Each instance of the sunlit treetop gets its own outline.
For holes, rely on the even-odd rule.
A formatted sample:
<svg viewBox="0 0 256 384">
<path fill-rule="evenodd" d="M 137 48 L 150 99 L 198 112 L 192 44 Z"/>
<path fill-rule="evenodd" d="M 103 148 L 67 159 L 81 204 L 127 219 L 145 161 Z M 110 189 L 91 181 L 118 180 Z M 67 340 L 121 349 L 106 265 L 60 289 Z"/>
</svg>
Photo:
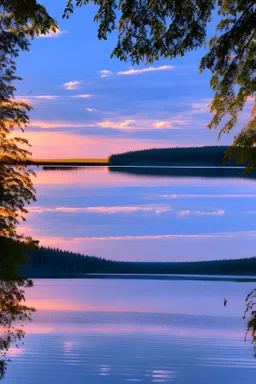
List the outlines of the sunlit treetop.
<svg viewBox="0 0 256 384">
<path fill-rule="evenodd" d="M 12 22 L 13 30 L 19 31 L 19 35 L 24 34 L 33 38 L 37 35 L 42 34 L 46 34 L 50 31 L 56 32 L 57 28 L 58 29 L 56 21 L 50 16 L 45 7 L 39 4 L 37 0 L 1 0 L 0 5 L 0 14 L 10 18 Z"/>
</svg>

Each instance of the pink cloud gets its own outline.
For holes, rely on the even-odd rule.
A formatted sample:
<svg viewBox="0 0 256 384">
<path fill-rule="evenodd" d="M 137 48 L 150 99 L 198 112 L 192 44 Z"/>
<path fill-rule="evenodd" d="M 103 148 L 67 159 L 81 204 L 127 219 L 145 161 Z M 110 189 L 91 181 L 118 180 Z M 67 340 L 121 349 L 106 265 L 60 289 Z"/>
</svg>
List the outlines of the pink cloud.
<svg viewBox="0 0 256 384">
<path fill-rule="evenodd" d="M 141 130 L 142 131 L 160 129 L 181 129 L 174 126 L 177 125 L 186 125 L 190 123 L 190 120 L 179 118 L 181 119 L 171 119 L 168 121 L 158 121 L 154 119 L 129 119 L 121 120 L 117 119 L 113 120 L 105 120 L 96 122 L 97 125 L 103 128 L 117 129 L 122 130 L 127 130 L 127 131 L 131 130 L 137 131 Z"/>
<path fill-rule="evenodd" d="M 189 215 L 191 212 L 190 210 L 182 210 L 178 212 L 178 216 L 182 216 L 181 217 Z"/>
<path fill-rule="evenodd" d="M 46 121 L 36 120 L 32 120 L 29 125 L 33 127 L 39 127 L 43 129 L 46 128 L 50 129 L 63 128 L 73 128 L 71 127 L 78 128 L 91 127 L 95 126 L 93 124 L 83 123 L 76 123 L 64 121 Z"/>
</svg>

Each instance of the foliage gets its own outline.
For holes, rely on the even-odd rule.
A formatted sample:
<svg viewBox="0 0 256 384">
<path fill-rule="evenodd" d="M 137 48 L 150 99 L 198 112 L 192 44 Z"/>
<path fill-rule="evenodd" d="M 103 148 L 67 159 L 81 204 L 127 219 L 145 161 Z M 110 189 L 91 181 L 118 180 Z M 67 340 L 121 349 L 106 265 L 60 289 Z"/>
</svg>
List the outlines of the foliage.
<svg viewBox="0 0 256 384">
<path fill-rule="evenodd" d="M 223 162 L 223 156 L 228 147 L 224 146 L 205 146 L 203 147 L 186 147 L 150 149 L 133 151 L 119 154 L 111 155 L 108 160 L 110 165 L 121 165 L 144 164 L 158 164 L 181 165 L 200 165 L 205 166 L 209 165 L 216 166 L 221 166 Z M 232 164 L 235 165 L 234 161 Z"/>
<path fill-rule="evenodd" d="M 256 289 L 254 289 L 248 294 L 245 301 L 246 301 L 246 307 L 244 315 L 244 319 L 245 319 L 247 314 L 251 315 L 250 316 L 250 318 L 247 324 L 247 331 L 245 337 L 245 341 L 249 332 L 250 332 L 252 337 L 252 342 L 256 349 L 256 312 L 255 308 L 256 304 Z M 255 353 L 255 358 L 256 356 L 256 351 Z"/>
<path fill-rule="evenodd" d="M 92 256 L 86 256 L 82 254 L 66 251 L 60 249 L 40 247 L 40 249 L 36 252 L 32 250 L 28 251 L 29 261 L 21 270 L 24 275 L 31 278 L 40 277 L 77 277 L 82 276 L 87 273 L 123 273 L 162 274 L 168 273 L 173 274 L 200 274 L 223 275 L 239 275 L 244 276 L 249 275 L 256 276 L 256 264 L 254 258 L 241 259 L 221 260 L 190 262 L 135 262 L 115 261 Z"/>
<path fill-rule="evenodd" d="M 17 226 L 20 221 L 25 219 L 25 205 L 36 199 L 31 177 L 32 172 L 26 168 L 25 164 L 30 152 L 24 148 L 29 144 L 24 138 L 15 136 L 15 132 L 18 127 L 23 131 L 29 120 L 27 113 L 31 108 L 26 102 L 14 100 L 15 89 L 14 82 L 21 79 L 15 74 L 16 70 L 15 62 L 20 50 L 29 50 L 30 39 L 41 33 L 47 33 L 50 29 L 56 31 L 57 26 L 55 22 L 48 14 L 45 9 L 34 0 L 0 0 L 0 7 L 0 251 L 0 330 L 1 334 L 0 341 L 0 354 L 2 358 L 0 362 L 0 380 L 4 375 L 7 362 L 6 353 L 11 344 L 16 343 L 24 336 L 24 331 L 19 328 L 17 324 L 30 319 L 33 309 L 25 306 L 24 288 L 32 287 L 32 281 L 24 278 L 20 275 L 18 269 L 27 259 L 25 250 L 28 246 L 35 247 L 37 242 L 17 233 Z"/>
<path fill-rule="evenodd" d="M 28 243 L 34 244 L 29 238 L 20 240 L 0 236 L 0 247 L 1 251 L 0 270 L 0 354 L 0 380 L 3 379 L 6 369 L 8 360 L 6 355 L 10 346 L 14 344 L 14 345 L 18 346 L 18 341 L 22 339 L 25 334 L 22 328 L 24 321 L 31 320 L 31 315 L 34 311 L 34 309 L 26 306 L 25 303 L 24 288 L 28 288 L 34 286 L 31 280 L 23 278 L 19 271 L 20 267 L 26 264 L 28 258 L 27 253 L 28 247 Z M 30 245 L 30 248 L 35 250 L 35 247 Z"/>
<path fill-rule="evenodd" d="M 214 129 L 220 128 L 220 134 L 229 132 L 237 123 L 239 115 L 248 100 L 254 102 L 249 121 L 235 138 L 232 146 L 226 154 L 225 161 L 235 156 L 237 161 L 242 164 L 249 159 L 248 169 L 256 165 L 256 156 L 252 148 L 256 143 L 256 103 L 255 99 L 256 85 L 256 13 L 255 0 L 162 0 L 105 0 L 68 0 L 65 8 L 63 17 L 68 18 L 74 11 L 74 5 L 80 6 L 92 3 L 99 7 L 93 21 L 99 22 L 98 39 L 107 39 L 109 33 L 117 28 L 118 32 L 117 43 L 111 55 L 125 61 L 130 59 L 133 64 L 146 63 L 151 63 L 163 57 L 172 59 L 204 45 L 208 46 L 208 52 L 202 59 L 200 65 L 200 74 L 207 68 L 212 74 L 210 85 L 214 92 L 214 97 L 210 105 L 210 110 L 213 116 L 207 127 Z M 216 34 L 206 43 L 208 25 L 217 11 L 219 16 L 219 22 L 216 28 Z M 243 147 L 243 151 L 236 150 Z"/>
</svg>

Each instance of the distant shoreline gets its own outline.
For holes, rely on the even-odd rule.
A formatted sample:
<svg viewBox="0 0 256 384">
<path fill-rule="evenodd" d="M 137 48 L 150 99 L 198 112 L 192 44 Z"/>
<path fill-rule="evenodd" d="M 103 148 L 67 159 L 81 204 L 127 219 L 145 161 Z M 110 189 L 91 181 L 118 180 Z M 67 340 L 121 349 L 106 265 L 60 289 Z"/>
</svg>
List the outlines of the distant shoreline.
<svg viewBox="0 0 256 384">
<path fill-rule="evenodd" d="M 107 159 L 35 159 L 27 161 L 28 166 L 29 165 L 35 165 L 41 166 L 39 165 L 46 166 L 108 166 L 109 164 Z"/>
<path fill-rule="evenodd" d="M 164 162 L 166 163 L 156 162 L 152 163 L 148 162 L 147 164 L 138 162 L 131 165 L 121 165 L 123 164 L 118 165 L 116 164 L 114 165 L 106 161 L 98 162 L 91 160 L 86 160 L 80 159 L 76 161 L 70 160 L 49 160 L 35 160 L 26 162 L 28 165 L 41 166 L 50 166 L 48 167 L 55 166 L 61 166 L 88 167 L 92 166 L 99 167 L 114 167 L 131 168 L 135 167 L 142 168 L 166 167 L 183 168 L 205 168 L 236 169 L 244 169 L 244 166 L 232 165 L 226 164 L 215 166 L 216 165 L 200 164 L 178 164 L 170 162 L 170 163 Z"/>
<path fill-rule="evenodd" d="M 123 274 L 106 274 L 90 273 L 88 274 L 76 274 L 74 275 L 70 274 L 66 275 L 51 274 L 42 276 L 39 275 L 29 276 L 29 278 L 38 279 L 94 279 L 117 280 L 145 280 L 180 281 L 211 281 L 234 282 L 256 282 L 256 276 L 244 276 L 240 275 L 234 276 L 225 275 L 219 276 L 212 275 L 202 276 L 200 274 L 196 275 L 188 275 L 190 274 L 182 275 L 170 275 L 158 274 L 160 275 L 152 274 L 133 274 L 129 275 Z"/>
<path fill-rule="evenodd" d="M 256 257 L 241 259 L 215 260 L 207 261 L 179 262 L 117 261 L 65 251 L 60 249 L 40 247 L 38 251 L 26 251 L 29 257 L 27 265 L 20 268 L 25 277 L 34 278 L 88 278 L 113 279 L 117 278 L 126 279 L 141 279 L 186 280 L 188 279 L 195 280 L 256 281 Z"/>
<path fill-rule="evenodd" d="M 27 164 L 33 165 L 54 166 L 119 166 L 158 166 L 195 167 L 199 166 L 206 167 L 216 167 L 225 168 L 227 167 L 232 168 L 238 166 L 233 156 L 228 158 L 228 162 L 224 162 L 227 151 L 230 147 L 226 146 L 203 146 L 201 147 L 186 147 L 164 148 L 154 148 L 145 150 L 131 151 L 123 153 L 110 155 L 108 158 L 86 158 L 52 159 L 31 159 L 27 161 Z"/>
</svg>

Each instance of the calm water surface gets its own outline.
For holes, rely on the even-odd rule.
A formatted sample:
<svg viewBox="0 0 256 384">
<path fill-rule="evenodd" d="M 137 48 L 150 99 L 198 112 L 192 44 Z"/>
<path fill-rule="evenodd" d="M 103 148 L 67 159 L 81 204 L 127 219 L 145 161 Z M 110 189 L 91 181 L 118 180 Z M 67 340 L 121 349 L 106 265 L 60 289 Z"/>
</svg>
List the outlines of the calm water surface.
<svg viewBox="0 0 256 384">
<path fill-rule="evenodd" d="M 54 383 L 121 383 L 125 382 L 160 383 L 254 383 L 256 376 L 256 362 L 250 342 L 244 343 L 245 322 L 242 318 L 244 309 L 244 298 L 256 283 L 197 281 L 114 280 L 36 280 L 35 288 L 28 291 L 28 302 L 38 309 L 33 322 L 27 326 L 27 334 L 24 347 L 10 352 L 12 360 L 4 380 L 6 384 Z M 256 179 L 222 173 L 218 170 L 197 171 L 179 170 L 125 170 L 102 168 L 81 168 L 77 170 L 37 170 L 36 186 L 38 201 L 32 205 L 23 232 L 40 240 L 42 244 L 118 260 L 134 260 L 181 261 L 248 257 L 255 256 Z M 227 307 L 222 306 L 224 297 L 228 299 Z"/>
<path fill-rule="evenodd" d="M 81 167 L 76 170 L 45 170 L 38 168 L 35 183 L 38 201 L 31 207 L 26 225 L 22 228 L 25 233 L 41 240 L 42 245 L 56 246 L 65 249 L 117 260 L 149 260 L 167 261 L 213 259 L 249 257 L 255 255 L 256 177 L 240 178 L 241 170 L 199 169 L 191 170 L 181 169 L 115 168 L 101 167 L 85 168 Z"/>
<path fill-rule="evenodd" d="M 127 382 L 188 384 L 193 383 L 255 383 L 256 365 L 251 344 L 243 340 L 244 336 L 245 322 L 242 318 L 244 307 L 244 297 L 249 290 L 254 287 L 253 283 L 181 281 L 97 280 L 36 280 L 35 287 L 28 292 L 28 303 L 37 307 L 38 311 L 34 318 L 34 322 L 26 326 L 27 334 L 24 346 L 20 349 L 11 351 L 10 355 L 13 361 L 9 365 L 5 380 L 5 384 L 56 383 L 123 383 Z M 225 309 L 222 302 L 225 295 L 229 301 Z"/>
</svg>

